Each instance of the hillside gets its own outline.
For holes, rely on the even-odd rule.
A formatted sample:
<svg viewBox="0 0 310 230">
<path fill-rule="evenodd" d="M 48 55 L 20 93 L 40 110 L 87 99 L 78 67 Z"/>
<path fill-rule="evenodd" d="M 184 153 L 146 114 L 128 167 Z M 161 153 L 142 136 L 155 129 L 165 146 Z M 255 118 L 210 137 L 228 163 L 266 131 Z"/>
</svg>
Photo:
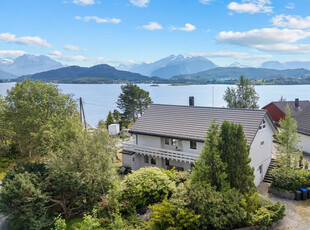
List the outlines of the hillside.
<svg viewBox="0 0 310 230">
<path fill-rule="evenodd" d="M 149 80 L 149 77 L 144 76 L 140 74 L 128 72 L 129 71 L 122 71 L 118 70 L 111 66 L 104 64 L 99 64 L 101 65 L 96 65 L 92 67 L 84 67 L 74 66 L 64 67 L 59 69 L 47 71 L 31 75 L 24 76 L 18 79 L 21 80 L 28 78 L 35 80 L 39 80 L 51 82 L 63 82 L 78 81 L 78 79 L 83 79 L 84 82 L 86 78 L 87 79 L 93 79 L 91 80 L 98 79 L 105 80 L 103 79 L 116 80 L 132 81 L 137 80 Z"/>
<path fill-rule="evenodd" d="M 12 79 L 18 77 L 15 75 L 10 73 L 0 70 L 0 79 Z"/>
<path fill-rule="evenodd" d="M 193 80 L 197 81 L 212 80 L 225 80 L 236 79 L 243 75 L 247 78 L 252 79 L 259 79 L 278 78 L 276 77 L 285 78 L 289 78 L 310 77 L 310 71 L 305 69 L 299 69 L 277 70 L 261 68 L 249 68 L 227 67 L 220 67 L 217 68 L 201 72 L 194 74 L 182 75 L 176 76 L 171 79 L 176 80 Z"/>
</svg>

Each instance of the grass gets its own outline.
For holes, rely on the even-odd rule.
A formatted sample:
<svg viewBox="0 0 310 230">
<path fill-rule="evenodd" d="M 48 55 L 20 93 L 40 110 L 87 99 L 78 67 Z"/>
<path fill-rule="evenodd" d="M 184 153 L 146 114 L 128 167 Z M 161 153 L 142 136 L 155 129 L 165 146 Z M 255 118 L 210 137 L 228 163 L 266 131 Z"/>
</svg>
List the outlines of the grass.
<svg viewBox="0 0 310 230">
<path fill-rule="evenodd" d="M 67 224 L 67 230 L 73 230 L 79 228 L 77 227 L 81 227 L 80 226 L 83 221 L 83 218 L 78 218 L 70 220 Z"/>
</svg>

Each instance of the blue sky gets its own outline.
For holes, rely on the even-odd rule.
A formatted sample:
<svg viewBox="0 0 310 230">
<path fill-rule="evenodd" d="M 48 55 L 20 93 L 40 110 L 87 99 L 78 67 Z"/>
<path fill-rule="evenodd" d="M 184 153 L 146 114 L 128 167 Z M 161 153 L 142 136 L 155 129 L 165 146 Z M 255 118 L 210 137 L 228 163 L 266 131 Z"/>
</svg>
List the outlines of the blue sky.
<svg viewBox="0 0 310 230">
<path fill-rule="evenodd" d="M 261 62 L 273 60 L 285 61 L 300 60 L 310 60 L 310 0 L 237 0 L 233 1 L 215 0 L 43 0 L 0 0 L 0 58 L 14 58 L 24 53 L 49 55 L 56 60 L 69 65 L 75 64 L 83 66 L 89 66 L 101 63 L 116 65 L 120 63 L 136 63 L 144 61 L 150 62 L 174 54 L 182 54 L 188 56 L 202 55 L 208 58 L 220 66 L 228 65 L 235 61 L 248 65 L 258 66 Z"/>
</svg>

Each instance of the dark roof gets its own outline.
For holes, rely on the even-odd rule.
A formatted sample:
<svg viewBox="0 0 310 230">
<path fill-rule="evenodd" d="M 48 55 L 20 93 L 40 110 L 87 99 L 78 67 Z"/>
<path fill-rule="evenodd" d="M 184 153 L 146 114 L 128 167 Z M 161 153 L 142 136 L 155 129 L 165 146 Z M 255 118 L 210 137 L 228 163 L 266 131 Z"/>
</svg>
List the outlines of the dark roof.
<svg viewBox="0 0 310 230">
<path fill-rule="evenodd" d="M 310 136 L 310 106 L 307 106 L 302 112 L 298 114 L 295 118 L 298 124 L 298 128 L 297 129 L 299 133 L 305 134 Z"/>
<path fill-rule="evenodd" d="M 272 104 L 272 103 L 276 106 L 285 114 L 286 114 L 286 105 L 288 104 L 290 106 L 291 112 L 291 116 L 295 117 L 298 114 L 303 111 L 306 107 L 310 105 L 310 101 L 306 100 L 302 101 L 299 101 L 299 106 L 297 109 L 295 106 L 295 101 L 293 101 L 273 102 L 269 103 Z M 265 105 L 264 109 L 266 107 Z"/>
<path fill-rule="evenodd" d="M 166 105 L 152 104 L 140 118 L 136 122 L 132 127 L 130 131 L 132 133 L 152 135 L 156 136 L 171 137 L 190 140 L 204 141 L 205 136 L 210 123 L 212 120 L 216 119 L 217 123 L 221 123 L 225 120 L 232 122 L 241 124 L 243 127 L 245 135 L 247 139 L 247 143 L 249 146 L 252 142 L 265 115 L 268 114 L 271 124 L 273 124 L 271 119 L 266 110 L 235 109 L 210 107 L 188 106 Z"/>
</svg>

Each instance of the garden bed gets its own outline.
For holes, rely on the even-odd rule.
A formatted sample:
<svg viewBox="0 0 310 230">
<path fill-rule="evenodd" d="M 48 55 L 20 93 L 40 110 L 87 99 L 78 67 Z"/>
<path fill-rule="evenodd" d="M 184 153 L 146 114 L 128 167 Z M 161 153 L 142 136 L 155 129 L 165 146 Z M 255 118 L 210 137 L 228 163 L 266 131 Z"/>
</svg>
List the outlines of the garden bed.
<svg viewBox="0 0 310 230">
<path fill-rule="evenodd" d="M 269 190 L 269 192 L 275 196 L 286 199 L 293 200 L 295 199 L 295 193 L 292 193 L 284 191 L 278 190 L 274 188 L 270 187 Z"/>
</svg>

